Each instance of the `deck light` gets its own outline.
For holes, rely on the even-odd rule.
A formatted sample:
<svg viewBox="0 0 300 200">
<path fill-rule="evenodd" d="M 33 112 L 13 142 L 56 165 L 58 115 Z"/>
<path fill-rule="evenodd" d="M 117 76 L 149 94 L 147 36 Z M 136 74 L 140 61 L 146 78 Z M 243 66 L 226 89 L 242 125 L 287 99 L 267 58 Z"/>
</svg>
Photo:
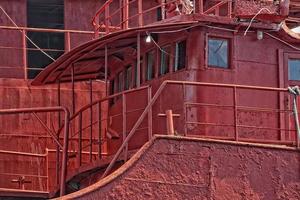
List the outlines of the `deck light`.
<svg viewBox="0 0 300 200">
<path fill-rule="evenodd" d="M 146 39 L 146 43 L 151 43 L 151 36 L 149 35 L 147 35 Z"/>
<path fill-rule="evenodd" d="M 257 38 L 258 40 L 262 40 L 263 38 L 263 32 L 261 31 L 257 31 Z"/>
</svg>

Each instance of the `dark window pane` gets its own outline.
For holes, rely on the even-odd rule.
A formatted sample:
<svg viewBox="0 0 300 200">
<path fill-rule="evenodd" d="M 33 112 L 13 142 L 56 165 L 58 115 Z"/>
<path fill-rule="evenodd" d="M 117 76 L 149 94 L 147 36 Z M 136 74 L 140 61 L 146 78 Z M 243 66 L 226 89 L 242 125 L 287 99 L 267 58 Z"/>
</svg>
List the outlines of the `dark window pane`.
<svg viewBox="0 0 300 200">
<path fill-rule="evenodd" d="M 37 0 L 27 0 L 27 26 L 37 28 L 64 29 L 64 0 L 49 0 L 45 1 Z M 42 49 L 54 59 L 56 59 L 64 53 L 64 44 L 65 42 L 64 33 L 38 32 L 28 31 L 27 34 L 30 39 L 40 48 Z M 45 55 L 39 50 L 27 39 L 27 46 L 28 72 L 28 78 L 33 78 L 39 73 L 34 69 L 39 68 L 44 68 L 53 62 L 50 58 Z M 33 72 L 30 71 L 33 70 Z"/>
<path fill-rule="evenodd" d="M 131 89 L 132 87 L 131 83 L 132 79 L 132 67 L 130 66 L 126 68 L 125 73 L 125 90 Z"/>
<path fill-rule="evenodd" d="M 53 61 L 44 54 L 39 50 L 35 49 L 37 50 L 27 50 L 27 55 L 28 59 L 27 64 L 28 62 L 28 68 L 44 68 L 53 62 Z M 62 55 L 63 53 L 64 52 L 50 51 L 44 51 L 53 58 L 55 59 Z"/>
<path fill-rule="evenodd" d="M 32 79 L 36 77 L 42 70 L 34 69 L 27 69 L 27 75 L 28 79 Z"/>
<path fill-rule="evenodd" d="M 134 67 L 134 72 L 133 83 L 133 87 L 136 87 L 137 85 L 137 79 L 138 75 L 137 70 L 137 62 L 136 60 Z M 140 83 L 142 80 L 142 71 L 143 61 L 143 57 L 140 57 Z"/>
<path fill-rule="evenodd" d="M 42 49 L 47 49 L 64 50 L 64 42 L 65 38 L 64 37 L 64 33 L 59 33 L 41 32 L 28 32 L 27 35 L 36 45 Z M 27 47 L 30 48 L 36 48 L 31 42 L 27 40 Z"/>
<path fill-rule="evenodd" d="M 182 41 L 177 43 L 176 42 L 175 57 L 175 64 L 174 71 L 175 71 L 185 68 L 186 62 L 186 41 Z"/>
<path fill-rule="evenodd" d="M 228 62 L 228 57 L 229 53 L 228 46 L 228 40 L 224 39 L 215 39 L 209 38 L 208 45 L 208 65 L 210 66 L 223 68 L 227 68 L 229 67 Z"/>
<path fill-rule="evenodd" d="M 149 52 L 148 52 L 146 56 L 147 56 L 147 60 L 146 73 L 146 80 L 152 80 L 155 76 L 155 52 L 154 50 Z"/>
<path fill-rule="evenodd" d="M 162 19 L 162 9 L 163 8 L 159 7 L 157 9 L 157 21 L 161 21 Z"/>
<path fill-rule="evenodd" d="M 118 92 L 122 92 L 123 90 L 123 72 L 120 72 L 118 75 Z"/>
<path fill-rule="evenodd" d="M 300 59 L 289 59 L 288 62 L 289 79 L 290 80 L 300 80 Z"/>
<path fill-rule="evenodd" d="M 114 79 L 110 81 L 110 93 L 111 95 L 114 94 L 115 90 L 114 88 L 115 86 Z"/>
<path fill-rule="evenodd" d="M 64 0 L 46 0 L 48 1 L 42 0 L 27 0 L 27 25 L 28 27 L 41 28 L 49 28 L 60 29 L 64 29 Z"/>
<path fill-rule="evenodd" d="M 168 73 L 169 71 L 170 61 L 171 55 L 170 57 L 171 53 L 171 49 L 169 45 L 168 47 L 166 47 L 162 48 L 161 55 L 161 59 L 160 66 L 159 75 L 163 75 Z"/>
</svg>

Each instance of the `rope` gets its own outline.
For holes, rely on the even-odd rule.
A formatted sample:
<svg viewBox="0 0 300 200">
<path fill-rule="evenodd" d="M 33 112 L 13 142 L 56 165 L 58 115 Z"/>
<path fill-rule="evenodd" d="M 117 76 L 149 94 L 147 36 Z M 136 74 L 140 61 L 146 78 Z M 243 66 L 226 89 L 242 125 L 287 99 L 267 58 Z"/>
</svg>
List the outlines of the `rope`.
<svg viewBox="0 0 300 200">
<path fill-rule="evenodd" d="M 268 11 L 270 14 L 271 12 L 269 9 L 265 8 L 261 8 L 254 16 L 251 20 L 247 28 L 244 33 L 244 35 L 245 37 L 252 24 L 255 18 L 264 10 Z"/>
</svg>

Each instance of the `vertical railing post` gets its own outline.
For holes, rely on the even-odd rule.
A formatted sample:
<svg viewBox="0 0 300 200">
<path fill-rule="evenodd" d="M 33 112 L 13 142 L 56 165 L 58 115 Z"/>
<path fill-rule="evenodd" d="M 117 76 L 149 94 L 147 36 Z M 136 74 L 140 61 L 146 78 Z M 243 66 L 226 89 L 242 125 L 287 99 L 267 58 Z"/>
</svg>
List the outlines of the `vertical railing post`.
<svg viewBox="0 0 300 200">
<path fill-rule="evenodd" d="M 138 0 L 138 12 L 139 16 L 138 19 L 138 23 L 139 27 L 143 26 L 143 6 L 142 2 L 144 2 L 142 0 Z"/>
<path fill-rule="evenodd" d="M 72 84 L 71 82 L 72 86 L 72 114 L 74 114 L 76 109 L 75 104 L 75 72 L 74 65 L 72 65 L 71 70 L 71 80 Z"/>
<path fill-rule="evenodd" d="M 107 35 L 110 31 L 109 26 L 110 25 L 109 20 L 110 20 L 109 17 L 109 3 L 105 8 L 105 31 Z"/>
<path fill-rule="evenodd" d="M 66 48 L 66 50 L 68 53 L 71 49 L 71 43 L 70 32 L 68 32 L 70 31 L 66 32 L 66 46 L 65 44 Z"/>
<path fill-rule="evenodd" d="M 123 3 L 124 3 L 123 16 L 124 25 L 124 29 L 128 29 L 129 27 L 129 19 L 128 21 L 129 13 L 129 0 L 124 0 Z"/>
<path fill-rule="evenodd" d="M 140 39 L 141 41 L 140 31 L 137 36 L 137 66 L 136 71 L 137 69 L 136 75 L 137 73 L 136 77 L 137 75 L 136 80 L 136 87 L 139 88 L 140 86 L 141 81 L 140 77 L 142 76 L 140 76 L 141 72 L 141 59 L 140 61 L 141 55 L 141 44 Z"/>
<path fill-rule="evenodd" d="M 24 78 L 26 81 L 28 77 L 27 76 L 27 50 L 26 45 L 27 47 L 26 42 L 26 31 L 24 30 L 22 30 L 22 52 L 23 56 L 22 54 L 23 59 L 21 60 L 23 60 L 24 74 Z"/>
<path fill-rule="evenodd" d="M 106 44 L 105 46 L 105 64 L 104 62 L 105 66 L 105 96 L 108 96 L 108 49 Z"/>
<path fill-rule="evenodd" d="M 199 0 L 199 13 L 202 14 L 203 14 L 204 10 L 203 5 L 203 0 Z"/>
<path fill-rule="evenodd" d="M 99 36 L 99 16 L 95 18 L 94 33 L 93 37 L 95 38 L 93 39 L 97 39 Z"/>
<path fill-rule="evenodd" d="M 82 164 L 82 112 L 80 112 L 78 118 L 78 126 L 79 130 L 78 141 L 78 166 L 79 168 Z"/>
<path fill-rule="evenodd" d="M 228 1 L 227 13 L 229 18 L 231 18 L 232 8 L 232 1 Z"/>
<path fill-rule="evenodd" d="M 233 104 L 234 110 L 234 129 L 235 141 L 238 141 L 239 139 L 238 131 L 237 120 L 238 117 L 237 110 L 238 112 L 237 107 L 237 88 L 235 87 L 233 87 L 233 102 L 234 106 Z"/>
<path fill-rule="evenodd" d="M 187 112 L 185 100 L 186 98 L 186 90 L 185 86 L 186 88 L 185 84 L 182 84 L 183 96 L 183 106 L 184 122 L 184 135 L 187 136 Z"/>
<path fill-rule="evenodd" d="M 90 162 L 92 162 L 92 158 L 93 142 L 93 108 L 92 104 L 93 100 L 93 96 L 91 95 L 93 95 L 92 84 L 92 79 L 90 79 L 89 82 L 90 99 L 90 147 L 89 151 L 90 151 L 89 158 Z"/>
<path fill-rule="evenodd" d="M 56 147 L 56 171 L 55 175 L 56 183 L 59 184 L 59 169 L 60 153 L 60 148 L 57 144 Z M 57 98 L 58 104 L 58 106 L 61 106 L 61 84 L 59 80 L 58 83 L 57 96 L 58 100 Z M 60 129 L 61 125 L 61 112 L 58 112 L 58 126 Z M 57 133 L 57 137 L 59 140 L 60 136 L 59 133 Z"/>
<path fill-rule="evenodd" d="M 127 127 L 126 114 L 127 110 L 126 112 L 126 95 L 124 92 L 122 95 L 122 126 L 123 132 L 122 130 L 123 134 L 123 142 L 124 142 L 127 136 L 127 132 L 126 131 Z M 125 163 L 127 161 L 128 147 L 128 143 L 127 143 L 125 148 L 124 151 L 124 159 Z"/>
<path fill-rule="evenodd" d="M 293 95 L 293 111 L 295 120 L 296 134 L 296 138 L 297 142 L 296 140 L 297 148 L 299 148 L 300 146 L 299 138 L 300 136 L 300 129 L 299 118 L 298 114 L 297 101 L 297 95 Z"/>
<path fill-rule="evenodd" d="M 64 141 L 63 150 L 62 163 L 60 188 L 60 196 L 62 196 L 65 194 L 66 178 L 67 174 L 67 170 L 68 152 L 69 134 L 69 112 L 67 111 L 65 111 L 64 128 Z"/>
<path fill-rule="evenodd" d="M 101 102 L 99 102 L 98 105 L 98 113 L 97 111 L 98 115 L 98 156 L 100 160 L 102 156 L 101 154 L 102 152 L 102 139 L 101 141 L 102 133 L 101 135 L 102 130 L 101 132 L 102 126 L 101 110 Z"/>
<path fill-rule="evenodd" d="M 120 14 L 119 12 L 120 16 L 120 28 L 123 29 L 123 0 L 119 0 L 119 10 Z"/>
<path fill-rule="evenodd" d="M 46 187 L 48 192 L 50 192 L 49 183 L 49 152 L 47 147 L 46 150 L 46 166 L 47 180 L 46 185 L 47 183 Z"/>
<path fill-rule="evenodd" d="M 152 116 L 152 106 L 151 106 L 148 112 L 148 140 L 151 140 L 152 136 L 153 129 Z M 152 98 L 152 88 L 149 86 L 147 90 L 148 90 L 148 104 L 149 104 Z"/>
<path fill-rule="evenodd" d="M 174 126 L 173 118 L 173 114 L 172 110 L 166 110 L 166 114 L 167 128 L 167 134 L 170 135 L 175 135 Z"/>
</svg>

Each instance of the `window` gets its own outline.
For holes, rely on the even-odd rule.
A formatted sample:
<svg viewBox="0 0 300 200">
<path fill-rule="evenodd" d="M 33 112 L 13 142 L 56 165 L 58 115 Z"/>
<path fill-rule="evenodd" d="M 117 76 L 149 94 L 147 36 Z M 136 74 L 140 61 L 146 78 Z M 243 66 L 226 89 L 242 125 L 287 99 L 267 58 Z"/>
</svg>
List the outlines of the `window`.
<svg viewBox="0 0 300 200">
<path fill-rule="evenodd" d="M 119 72 L 118 75 L 118 88 L 117 92 L 122 92 L 123 90 L 123 72 Z"/>
<path fill-rule="evenodd" d="M 161 53 L 160 68 L 159 75 L 163 75 L 168 73 L 169 71 L 170 61 L 171 55 L 170 57 L 171 53 L 171 49 L 170 46 L 166 46 L 168 47 L 163 47 Z"/>
<path fill-rule="evenodd" d="M 177 71 L 185 68 L 186 62 L 186 41 L 184 40 L 185 41 L 178 42 L 176 43 L 175 50 L 175 60 L 174 71 Z"/>
<path fill-rule="evenodd" d="M 149 52 L 146 55 L 147 59 L 146 72 L 146 80 L 152 80 L 155 76 L 155 51 L 153 50 Z"/>
<path fill-rule="evenodd" d="M 125 72 L 125 90 L 131 89 L 132 87 L 132 68 L 133 67 L 130 66 L 126 67 Z"/>
<path fill-rule="evenodd" d="M 300 80 L 300 59 L 289 59 L 288 62 L 288 76 L 289 80 Z"/>
<path fill-rule="evenodd" d="M 229 43 L 227 39 L 213 38 L 209 38 L 208 41 L 208 66 L 222 68 L 229 68 L 229 46 L 228 42 Z"/>
<path fill-rule="evenodd" d="M 115 90 L 115 82 L 113 78 L 110 82 L 110 95 L 114 94 Z"/>
<path fill-rule="evenodd" d="M 45 1 L 35 0 L 27 0 L 27 26 L 34 28 L 64 29 L 64 0 L 49 0 Z M 56 59 L 64 53 L 64 33 L 40 32 L 28 31 L 27 34 L 29 38 L 48 54 L 53 58 Z M 48 65 L 53 62 L 53 61 L 36 48 L 31 42 L 27 40 L 27 44 L 28 50 L 27 49 L 28 64 L 27 62 L 28 67 L 27 72 L 29 80 L 33 78 L 38 74 Z"/>
<path fill-rule="evenodd" d="M 137 69 L 137 60 L 134 65 L 134 72 L 133 83 L 133 87 L 136 87 L 137 85 L 137 80 L 138 76 Z M 143 57 L 140 57 L 140 83 L 142 80 L 142 71 L 143 61 Z"/>
</svg>

